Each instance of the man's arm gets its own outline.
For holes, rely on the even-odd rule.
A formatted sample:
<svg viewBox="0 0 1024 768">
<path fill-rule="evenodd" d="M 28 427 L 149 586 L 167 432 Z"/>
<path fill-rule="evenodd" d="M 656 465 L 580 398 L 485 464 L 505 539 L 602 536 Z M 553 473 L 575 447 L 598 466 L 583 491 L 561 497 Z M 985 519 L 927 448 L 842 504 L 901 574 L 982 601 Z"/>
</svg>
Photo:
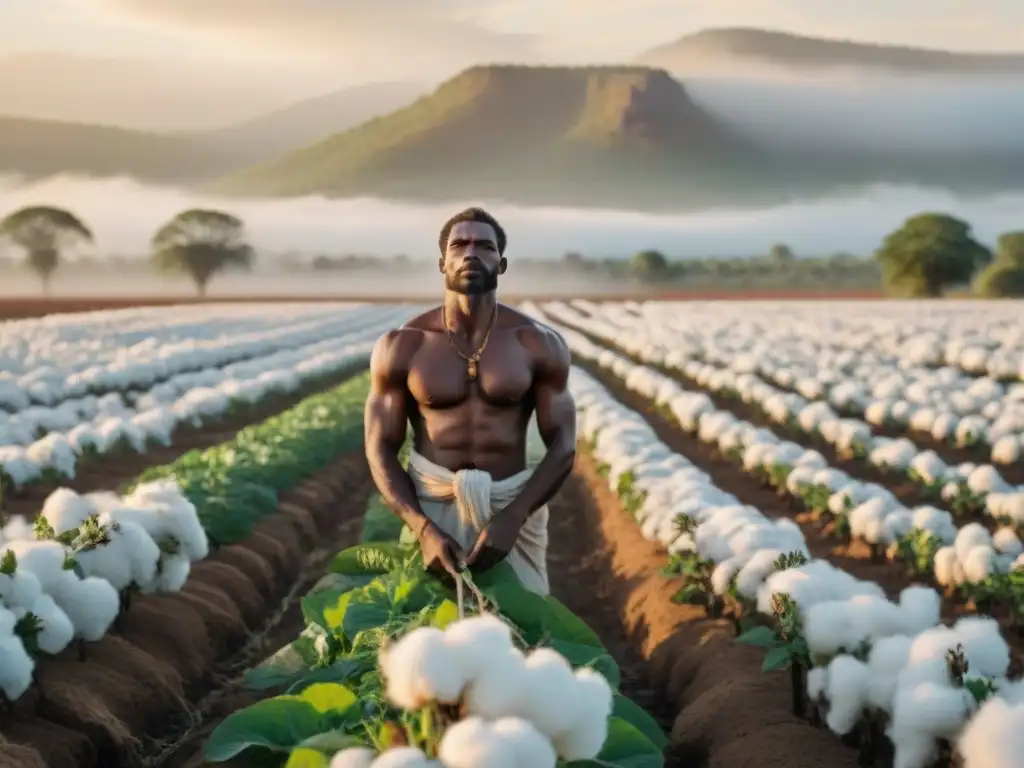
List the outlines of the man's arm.
<svg viewBox="0 0 1024 768">
<path fill-rule="evenodd" d="M 412 480 L 399 461 L 398 455 L 406 436 L 408 417 L 406 404 L 408 363 L 413 351 L 409 337 L 400 330 L 393 330 L 381 337 L 373 350 L 370 363 L 371 388 L 365 405 L 364 422 L 365 452 L 372 477 L 385 503 L 418 537 L 428 521 L 418 501 Z"/>
<path fill-rule="evenodd" d="M 568 389 L 568 381 L 571 364 L 571 355 L 563 339 L 550 329 L 539 329 L 539 333 L 531 329 L 528 349 L 533 355 L 535 362 L 534 398 L 537 428 L 548 451 L 519 495 L 499 516 L 512 515 L 520 529 L 532 513 L 550 501 L 573 470 L 576 454 L 576 410 L 574 401 Z"/>
</svg>

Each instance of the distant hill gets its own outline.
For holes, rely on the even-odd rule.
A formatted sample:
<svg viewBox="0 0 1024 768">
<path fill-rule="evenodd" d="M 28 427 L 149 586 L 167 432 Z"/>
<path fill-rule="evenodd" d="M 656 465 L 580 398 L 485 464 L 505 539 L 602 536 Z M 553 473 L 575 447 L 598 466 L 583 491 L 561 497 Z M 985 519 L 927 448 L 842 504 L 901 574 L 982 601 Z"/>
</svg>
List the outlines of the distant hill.
<svg viewBox="0 0 1024 768">
<path fill-rule="evenodd" d="M 813 37 L 755 28 L 725 28 L 705 30 L 643 53 L 635 61 L 640 64 L 663 68 L 678 75 L 749 73 L 759 66 L 821 74 L 823 70 L 850 69 L 910 74 L 1024 74 L 1024 53 L 967 53 Z"/>
<path fill-rule="evenodd" d="M 12 172 L 31 177 L 70 173 L 104 176 L 129 174 L 141 179 L 157 181 L 194 182 L 229 171 L 239 165 L 215 149 L 192 140 L 111 127 L 23 118 L 0 117 L 0 173 Z"/>
<path fill-rule="evenodd" d="M 663 70 L 632 66 L 572 67 L 473 66 L 407 107 L 226 179 L 217 189 L 232 194 L 291 195 L 323 193 L 341 196 L 361 194 L 422 199 L 497 196 L 533 202 L 619 205 L 627 198 L 639 205 L 657 204 L 670 192 L 678 194 L 681 173 L 714 186 L 732 170 L 739 172 L 753 150 L 691 101 L 683 87 Z M 708 190 L 693 188 L 690 197 L 701 197 Z"/>
<path fill-rule="evenodd" d="M 358 125 L 374 117 L 391 112 L 411 102 L 430 89 L 424 84 L 400 82 L 369 83 L 344 89 L 289 105 L 271 112 L 222 129 L 191 134 L 204 143 L 211 142 L 232 152 L 246 154 L 250 163 L 265 160 L 282 153 L 305 146 L 321 138 Z"/>
<path fill-rule="evenodd" d="M 414 99 L 427 87 L 401 83 L 382 83 L 350 88 L 296 104 L 227 128 L 201 132 L 160 133 L 64 121 L 0 116 L 0 173 L 13 172 L 32 177 L 61 173 L 78 173 L 95 175 L 128 174 L 144 181 L 194 183 L 211 180 L 255 163 L 263 162 L 289 150 L 304 146 L 316 139 L 359 124 L 376 115 L 389 112 Z"/>
<path fill-rule="evenodd" d="M 875 183 L 913 184 L 946 188 L 965 194 L 1022 189 L 1024 154 L 978 149 L 956 155 L 931 149 L 875 146 L 865 150 L 828 144 L 827 139 L 780 148 L 742 134 L 698 106 L 680 83 L 663 70 L 640 66 L 582 67 L 485 66 L 468 69 L 409 106 L 266 163 L 229 176 L 212 188 L 233 195 L 294 196 L 317 194 L 338 197 L 365 195 L 417 201 L 497 199 L 526 204 L 612 207 L 639 210 L 681 210 L 712 206 L 777 204 Z"/>
</svg>

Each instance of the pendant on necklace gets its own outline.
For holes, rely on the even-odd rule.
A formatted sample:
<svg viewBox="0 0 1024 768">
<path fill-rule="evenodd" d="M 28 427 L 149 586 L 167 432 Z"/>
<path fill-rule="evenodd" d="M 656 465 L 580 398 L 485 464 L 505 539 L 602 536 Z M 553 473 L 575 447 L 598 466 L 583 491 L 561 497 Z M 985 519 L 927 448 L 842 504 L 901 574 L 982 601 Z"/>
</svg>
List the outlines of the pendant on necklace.
<svg viewBox="0 0 1024 768">
<path fill-rule="evenodd" d="M 478 371 L 477 368 L 477 361 L 470 359 L 467 365 L 467 375 L 469 380 L 472 381 L 476 379 Z"/>
</svg>

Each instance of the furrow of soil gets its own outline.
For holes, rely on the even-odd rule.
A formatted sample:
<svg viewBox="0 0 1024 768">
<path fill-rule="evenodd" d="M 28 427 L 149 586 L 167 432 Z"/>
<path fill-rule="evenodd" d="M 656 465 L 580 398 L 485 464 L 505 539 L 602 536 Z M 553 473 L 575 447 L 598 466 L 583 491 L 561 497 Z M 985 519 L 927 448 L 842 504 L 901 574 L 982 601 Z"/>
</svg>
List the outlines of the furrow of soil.
<svg viewBox="0 0 1024 768">
<path fill-rule="evenodd" d="M 661 546 L 643 539 L 636 523 L 623 511 L 588 455 L 580 452 L 575 472 L 552 503 L 549 567 L 555 595 L 594 628 L 623 669 L 622 691 L 660 719 L 671 739 L 666 754 L 666 768 L 854 768 L 857 756 L 826 732 L 792 716 L 787 673 L 761 674 L 759 651 L 735 644 L 730 621 L 710 619 L 703 608 L 671 602 L 678 585 L 658 573 L 668 558 Z"/>
<path fill-rule="evenodd" d="M 890 597 L 895 597 L 903 588 L 922 581 L 899 562 L 877 559 L 864 543 L 857 541 L 847 543 L 832 537 L 826 527 L 808 519 L 796 500 L 781 496 L 771 487 L 721 455 L 715 448 L 689 433 L 660 413 L 649 399 L 628 389 L 622 380 L 589 361 L 576 361 L 577 365 L 585 370 L 606 388 L 619 402 L 644 416 L 662 442 L 708 474 L 716 486 L 732 494 L 743 504 L 752 506 L 769 518 L 789 517 L 799 524 L 811 555 L 815 558 L 825 559 L 857 578 L 879 584 Z M 1016 658 L 1014 667 L 1019 669 L 1024 651 L 1024 637 L 1011 625 L 1009 608 L 1005 606 L 991 606 L 984 612 L 999 619 Z M 955 594 L 947 594 L 943 602 L 944 617 L 951 620 L 961 615 L 977 613 L 974 605 Z"/>
<path fill-rule="evenodd" d="M 365 366 L 360 364 L 351 366 L 330 376 L 312 381 L 292 393 L 272 395 L 249 407 L 238 410 L 220 419 L 211 419 L 199 427 L 181 423 L 173 432 L 170 446 L 155 446 L 142 453 L 126 450 L 81 459 L 77 465 L 75 478 L 57 483 L 32 483 L 18 490 L 9 491 L 0 503 L 0 509 L 9 513 L 34 517 L 47 497 L 59 487 L 67 487 L 79 493 L 114 490 L 136 477 L 148 468 L 173 462 L 189 451 L 205 449 L 232 440 L 239 431 L 250 425 L 258 424 L 291 408 L 312 395 L 332 389 L 349 379 Z"/>
<path fill-rule="evenodd" d="M 372 485 L 363 455 L 347 454 L 282 497 L 277 514 L 262 521 L 246 542 L 222 548 L 195 566 L 181 594 L 137 597 L 114 631 L 100 642 L 88 645 L 85 662 L 71 649 L 39 664 L 38 684 L 1 717 L 0 767 L 96 768 L 172 764 L 177 756 L 201 748 L 201 740 L 220 717 L 222 702 L 237 694 L 237 674 L 295 637 L 302 625 L 296 607 L 297 599 L 320 574 L 327 557 L 358 540 L 364 510 Z"/>
</svg>

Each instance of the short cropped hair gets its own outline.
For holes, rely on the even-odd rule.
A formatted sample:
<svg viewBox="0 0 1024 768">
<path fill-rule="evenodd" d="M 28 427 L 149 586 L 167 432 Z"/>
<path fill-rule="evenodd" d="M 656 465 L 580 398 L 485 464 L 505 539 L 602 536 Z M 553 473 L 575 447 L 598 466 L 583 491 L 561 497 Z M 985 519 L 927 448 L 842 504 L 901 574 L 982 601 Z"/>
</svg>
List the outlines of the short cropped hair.
<svg viewBox="0 0 1024 768">
<path fill-rule="evenodd" d="M 441 229 L 439 237 L 439 248 L 442 255 L 446 253 L 448 241 L 452 229 L 457 223 L 468 222 L 474 222 L 483 223 L 491 226 L 496 235 L 499 254 L 503 255 L 507 244 L 507 239 L 505 231 L 494 217 L 484 209 L 477 207 L 471 207 L 457 213 L 446 221 Z"/>
</svg>

